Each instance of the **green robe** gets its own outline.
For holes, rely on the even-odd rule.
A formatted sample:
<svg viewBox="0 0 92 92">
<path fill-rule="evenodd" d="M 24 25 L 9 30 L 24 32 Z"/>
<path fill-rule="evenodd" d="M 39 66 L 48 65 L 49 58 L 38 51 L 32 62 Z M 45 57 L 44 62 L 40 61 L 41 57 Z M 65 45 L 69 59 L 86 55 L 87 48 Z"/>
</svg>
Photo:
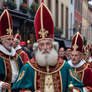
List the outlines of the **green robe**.
<svg viewBox="0 0 92 92">
<path fill-rule="evenodd" d="M 64 61 L 61 59 L 58 60 L 58 64 L 56 66 L 52 67 L 50 67 L 50 71 L 51 72 L 47 73 L 45 68 L 41 67 L 38 67 L 40 66 L 36 63 L 35 59 L 32 59 L 30 63 L 28 63 L 24 66 L 20 72 L 20 73 L 17 79 L 12 88 L 14 90 L 16 91 L 14 92 L 17 92 L 22 89 L 28 88 L 29 89 L 33 92 L 36 90 L 38 90 L 38 89 L 42 91 L 40 92 L 44 92 L 44 85 L 45 75 L 52 75 L 54 87 L 55 92 L 68 92 L 68 87 L 70 83 L 70 82 L 77 88 L 81 90 L 81 92 L 82 92 L 82 87 L 84 86 L 82 82 L 80 81 L 76 75 L 72 70 L 68 63 Z"/>
<path fill-rule="evenodd" d="M 0 81 L 2 81 L 6 82 L 11 83 L 12 77 L 12 70 L 10 62 L 10 58 L 12 58 L 10 56 L 3 54 L 5 53 L 0 52 Z M 13 60 L 14 60 L 18 70 L 19 72 L 22 66 L 23 68 L 23 63 L 20 57 L 16 54 L 13 58 Z"/>
</svg>

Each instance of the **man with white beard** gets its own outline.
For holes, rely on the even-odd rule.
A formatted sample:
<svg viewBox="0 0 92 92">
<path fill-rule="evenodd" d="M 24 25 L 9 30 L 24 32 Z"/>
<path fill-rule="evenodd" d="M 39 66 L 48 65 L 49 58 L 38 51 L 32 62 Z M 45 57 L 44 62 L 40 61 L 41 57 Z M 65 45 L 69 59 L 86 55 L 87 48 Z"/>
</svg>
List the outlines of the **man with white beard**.
<svg viewBox="0 0 92 92">
<path fill-rule="evenodd" d="M 34 43 L 33 48 L 35 56 L 35 57 L 30 60 L 30 62 L 29 62 L 22 68 L 18 77 L 12 88 L 14 92 L 35 92 L 33 91 L 38 92 L 82 92 L 82 89 L 83 85 L 79 79 L 78 79 L 76 75 L 71 69 L 71 68 L 67 62 L 66 62 L 62 59 L 58 57 L 58 46 L 57 42 L 54 42 L 54 24 L 51 15 L 50 11 L 47 8 L 42 0 L 42 2 L 36 13 L 34 25 L 35 25 L 35 31 L 36 35 L 37 43 Z"/>
<path fill-rule="evenodd" d="M 4 9 L 4 11 L 0 17 L 0 92 L 11 92 L 11 87 L 14 82 L 16 79 L 18 75 L 19 70 L 20 70 L 23 65 L 23 64 L 19 56 L 16 55 L 16 52 L 13 47 L 13 36 L 12 34 L 13 30 L 12 19 L 8 11 L 6 10 L 8 9 Z"/>
</svg>

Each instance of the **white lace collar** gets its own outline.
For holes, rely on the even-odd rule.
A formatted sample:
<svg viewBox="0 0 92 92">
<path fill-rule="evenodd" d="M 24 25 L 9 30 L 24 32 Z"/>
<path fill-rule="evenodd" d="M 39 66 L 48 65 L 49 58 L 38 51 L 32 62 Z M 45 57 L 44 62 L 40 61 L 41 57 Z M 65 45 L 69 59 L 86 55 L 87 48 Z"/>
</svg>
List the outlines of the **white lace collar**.
<svg viewBox="0 0 92 92">
<path fill-rule="evenodd" d="M 0 44 L 0 51 L 9 56 L 13 56 L 17 53 L 16 52 L 14 48 L 12 48 L 10 53 L 4 46 Z"/>
<path fill-rule="evenodd" d="M 16 51 L 22 48 L 20 45 L 16 45 L 18 46 L 15 48 Z"/>
<path fill-rule="evenodd" d="M 89 57 L 88 62 L 92 62 L 92 57 Z"/>
<path fill-rule="evenodd" d="M 82 60 L 78 63 L 80 64 L 74 65 L 73 65 L 71 60 L 68 61 L 68 62 L 71 67 L 78 68 L 80 67 L 85 63 L 87 62 L 84 60 Z"/>
</svg>

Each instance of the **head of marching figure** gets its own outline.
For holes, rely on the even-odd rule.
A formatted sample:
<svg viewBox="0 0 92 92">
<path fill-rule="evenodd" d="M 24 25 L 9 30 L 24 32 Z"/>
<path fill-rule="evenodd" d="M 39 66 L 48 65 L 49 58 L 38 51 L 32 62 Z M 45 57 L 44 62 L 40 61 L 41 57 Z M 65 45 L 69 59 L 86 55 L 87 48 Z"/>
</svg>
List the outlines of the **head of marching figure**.
<svg viewBox="0 0 92 92">
<path fill-rule="evenodd" d="M 53 41 L 49 39 L 46 39 L 42 40 L 38 41 L 40 42 L 34 43 L 33 48 L 35 55 L 36 60 L 39 65 L 42 66 L 48 66 L 46 65 L 50 66 L 53 66 L 57 64 L 58 54 L 58 47 L 59 49 L 58 43 Z"/>
<path fill-rule="evenodd" d="M 47 7 L 45 5 L 43 1 L 43 0 L 42 1 L 40 7 L 39 7 L 35 16 L 35 20 L 34 23 L 36 36 L 37 44 L 36 42 L 33 46 L 33 50 L 34 50 L 37 63 L 41 66 L 48 66 L 46 65 L 51 66 L 53 66 L 57 64 L 58 55 L 57 50 L 58 52 L 57 48 L 58 50 L 58 43 L 57 43 L 53 41 L 54 39 L 54 25 L 53 20 L 51 14 L 51 13 Z"/>
<path fill-rule="evenodd" d="M 4 10 L 0 17 L 0 39 L 1 43 L 6 49 L 10 51 L 13 46 L 13 22 L 10 14 L 9 13 L 7 9 L 4 9 Z"/>
<path fill-rule="evenodd" d="M 85 46 L 85 59 L 87 62 L 90 56 L 91 58 L 92 54 L 92 45 L 90 44 L 89 44 Z"/>
<path fill-rule="evenodd" d="M 83 40 L 82 35 L 78 32 L 77 32 L 72 39 L 72 48 L 71 46 L 72 50 L 71 56 L 72 64 L 74 64 L 75 65 L 79 63 L 83 57 L 82 57 L 84 49 L 83 44 Z"/>
<path fill-rule="evenodd" d="M 15 48 L 20 44 L 21 38 L 20 34 L 18 33 L 14 35 L 14 40 L 13 47 Z"/>
</svg>

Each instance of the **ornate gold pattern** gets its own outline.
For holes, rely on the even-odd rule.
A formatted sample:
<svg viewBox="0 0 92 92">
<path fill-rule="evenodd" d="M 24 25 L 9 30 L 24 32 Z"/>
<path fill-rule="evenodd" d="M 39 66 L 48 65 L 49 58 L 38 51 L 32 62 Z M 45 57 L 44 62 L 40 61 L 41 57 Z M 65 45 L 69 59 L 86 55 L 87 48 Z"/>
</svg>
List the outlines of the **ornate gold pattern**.
<svg viewBox="0 0 92 92">
<path fill-rule="evenodd" d="M 79 45 L 75 44 L 74 43 L 73 48 L 75 52 L 76 50 L 78 47 L 78 46 Z"/>
<path fill-rule="evenodd" d="M 60 79 L 61 81 L 60 80 L 61 84 L 61 92 L 63 91 L 63 87 L 62 80 L 62 76 L 59 70 Z"/>
<path fill-rule="evenodd" d="M 25 71 L 23 70 L 22 74 L 21 72 L 17 81 L 17 82 L 23 78 Z"/>
<path fill-rule="evenodd" d="M 6 34 L 12 35 L 12 31 L 14 30 L 11 29 L 11 25 L 9 16 L 9 12 L 6 10 L 8 18 L 9 29 L 5 30 L 9 33 Z"/>
<path fill-rule="evenodd" d="M 86 62 L 85 64 L 78 68 L 77 68 L 73 70 L 77 72 L 76 73 L 80 80 L 83 82 L 84 76 L 84 71 L 87 69 L 88 65 Z"/>
<path fill-rule="evenodd" d="M 23 64 L 22 56 L 21 58 L 22 53 L 23 53 L 25 52 L 20 49 L 16 51 L 17 57 L 19 56 Z"/>
<path fill-rule="evenodd" d="M 8 35 L 12 35 L 12 31 L 14 30 L 11 29 L 11 25 L 9 16 L 9 12 L 7 10 L 6 8 L 0 17 L 0 21 L 5 12 L 7 13 L 8 19 L 9 28 L 7 29 L 6 30 Z"/>
<path fill-rule="evenodd" d="M 45 83 L 44 88 L 44 92 L 54 92 L 54 86 L 53 81 L 54 81 L 52 77 L 52 75 L 45 75 Z"/>
<path fill-rule="evenodd" d="M 34 82 L 34 86 L 35 90 L 37 90 L 36 83 L 36 78 L 37 80 L 36 76 L 37 78 L 37 74 L 35 70 L 35 75 Z"/>
<path fill-rule="evenodd" d="M 71 76 L 76 80 L 80 82 L 79 78 L 78 80 L 77 77 L 76 73 L 71 70 L 69 70 Z"/>
<path fill-rule="evenodd" d="M 9 56 L 5 55 L 4 53 L 0 52 L 0 57 L 3 58 L 4 62 L 5 70 L 5 76 L 4 81 L 9 82 L 11 82 L 12 73 L 10 61 Z"/>
<path fill-rule="evenodd" d="M 5 30 L 7 31 L 7 35 L 12 35 L 12 29 L 10 28 Z"/>
<path fill-rule="evenodd" d="M 39 31 L 40 37 L 42 37 L 43 40 L 47 35 L 48 33 L 49 32 L 44 29 L 42 29 Z"/>
<path fill-rule="evenodd" d="M 56 72 L 50 75 L 52 75 L 52 76 L 54 88 L 54 92 L 62 92 L 62 88 L 63 86 L 62 83 L 62 79 L 61 81 L 62 78 L 60 73 L 59 72 L 61 71 L 58 71 Z M 38 71 L 36 73 L 36 84 L 35 82 L 36 86 L 36 89 L 38 89 L 42 91 L 40 92 L 44 92 L 45 79 L 45 75 L 49 75 L 48 74 L 44 74 Z"/>
<path fill-rule="evenodd" d="M 74 51 L 76 51 L 78 47 L 77 43 L 77 39 L 79 34 L 77 31 L 77 36 L 76 36 L 74 45 L 73 46 Z"/>
<path fill-rule="evenodd" d="M 37 62 L 33 59 L 33 60 L 30 61 L 32 62 L 28 62 L 31 67 L 37 71 L 45 74 L 52 74 L 55 73 L 61 69 L 65 63 L 65 61 L 61 59 L 59 59 L 57 65 L 53 67 L 50 67 L 50 72 L 48 73 L 46 70 L 46 68 L 42 68 L 38 66 Z"/>
</svg>

